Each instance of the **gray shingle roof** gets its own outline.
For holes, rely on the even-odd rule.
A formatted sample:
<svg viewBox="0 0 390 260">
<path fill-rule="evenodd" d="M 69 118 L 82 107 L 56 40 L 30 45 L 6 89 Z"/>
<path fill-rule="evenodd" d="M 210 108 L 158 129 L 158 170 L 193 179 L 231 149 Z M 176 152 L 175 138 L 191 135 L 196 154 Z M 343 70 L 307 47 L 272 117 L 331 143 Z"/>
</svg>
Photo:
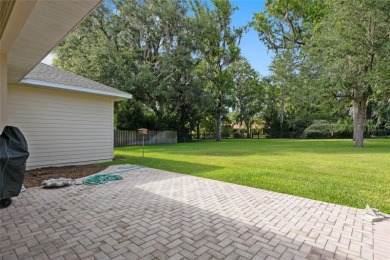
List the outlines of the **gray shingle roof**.
<svg viewBox="0 0 390 260">
<path fill-rule="evenodd" d="M 37 85 L 46 87 L 50 87 L 91 93 L 105 95 L 117 97 L 130 98 L 131 96 L 130 94 L 86 78 L 70 72 L 66 71 L 41 63 L 40 63 L 29 73 L 26 76 L 21 82 L 23 84 Z M 64 86 L 72 86 L 75 88 L 67 88 Z"/>
</svg>

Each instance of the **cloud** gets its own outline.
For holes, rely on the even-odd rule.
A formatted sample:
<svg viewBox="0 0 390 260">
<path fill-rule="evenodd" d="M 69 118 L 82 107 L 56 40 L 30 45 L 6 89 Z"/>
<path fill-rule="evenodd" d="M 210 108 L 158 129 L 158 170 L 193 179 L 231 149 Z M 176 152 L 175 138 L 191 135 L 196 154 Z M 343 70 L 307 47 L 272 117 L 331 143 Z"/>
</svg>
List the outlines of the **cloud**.
<svg viewBox="0 0 390 260">
<path fill-rule="evenodd" d="M 54 54 L 50 53 L 40 62 L 47 64 L 48 65 L 52 65 L 53 60 L 54 56 Z"/>
</svg>

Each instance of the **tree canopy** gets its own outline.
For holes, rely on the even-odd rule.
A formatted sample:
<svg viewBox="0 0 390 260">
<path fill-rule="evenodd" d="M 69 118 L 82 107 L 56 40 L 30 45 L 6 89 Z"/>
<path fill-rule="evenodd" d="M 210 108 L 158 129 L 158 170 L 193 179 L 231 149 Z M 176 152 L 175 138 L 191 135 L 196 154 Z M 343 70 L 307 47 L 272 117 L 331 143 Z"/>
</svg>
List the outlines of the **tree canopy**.
<svg viewBox="0 0 390 260">
<path fill-rule="evenodd" d="M 317 82 L 323 86 L 337 98 L 347 98 L 353 102 L 353 113 L 355 146 L 362 147 L 366 112 L 368 102 L 375 92 L 385 89 L 389 92 L 390 74 L 387 69 L 390 62 L 390 2 L 385 0 L 359 1 L 335 1 L 330 2 L 331 6 L 329 11 L 319 23 L 315 29 L 309 46 L 304 50 L 309 58 L 308 64 L 317 72 Z"/>
<path fill-rule="evenodd" d="M 371 120 L 375 120 L 378 126 L 384 124 L 367 107 L 371 104 L 381 104 L 385 108 L 389 106 L 389 101 L 379 97 L 376 93 L 382 93 L 385 97 L 389 92 L 389 71 L 385 68 L 390 65 L 390 23 L 389 14 L 390 2 L 385 0 L 356 1 L 333 0 L 329 1 L 288 1 L 268 0 L 265 11 L 254 16 L 253 26 L 259 33 L 260 39 L 272 50 L 277 51 L 271 67 L 272 78 L 281 90 L 280 112 L 281 130 L 283 120 L 286 115 L 285 108 L 289 114 L 288 121 L 296 122 L 297 115 L 306 115 L 305 111 L 313 111 L 315 116 L 311 118 L 308 123 L 318 120 L 328 120 L 336 122 L 348 122 L 342 119 L 352 116 L 353 126 L 353 135 L 356 147 L 363 147 L 363 136 L 368 126 L 365 122 L 367 117 Z M 348 107 L 352 108 L 350 115 Z M 383 114 L 378 111 L 376 115 Z"/>
<path fill-rule="evenodd" d="M 372 135 L 376 130 L 389 129 L 390 106 L 390 2 L 385 0 L 350 1 L 340 0 L 267 0 L 264 11 L 254 14 L 253 21 L 245 27 L 235 28 L 232 24 L 232 17 L 237 8 L 228 0 L 214 0 L 207 2 L 196 0 L 107 0 L 57 47 L 54 65 L 132 94 L 134 99 L 115 104 L 115 126 L 120 129 L 134 129 L 142 126 L 157 130 L 177 130 L 179 141 L 191 140 L 195 132 L 199 139 L 201 130 L 216 133 L 216 140 L 221 140 L 223 132 L 228 133 L 235 123 L 245 123 L 247 137 L 251 137 L 251 126 L 255 120 L 261 121 L 267 137 L 304 137 L 308 138 L 333 137 L 354 137 L 356 147 L 363 147 L 363 136 Z M 249 26 L 257 30 L 259 38 L 274 55 L 267 77 L 262 77 L 241 54 L 240 41 Z"/>
</svg>

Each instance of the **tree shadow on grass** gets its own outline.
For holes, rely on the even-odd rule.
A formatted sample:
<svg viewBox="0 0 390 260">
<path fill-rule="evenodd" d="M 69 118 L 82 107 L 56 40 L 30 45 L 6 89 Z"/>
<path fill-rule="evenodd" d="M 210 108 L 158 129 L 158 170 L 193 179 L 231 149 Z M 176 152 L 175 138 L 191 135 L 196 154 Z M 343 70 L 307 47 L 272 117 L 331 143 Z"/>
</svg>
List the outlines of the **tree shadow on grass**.
<svg viewBox="0 0 390 260">
<path fill-rule="evenodd" d="M 122 158 L 109 163 L 104 163 L 103 166 L 126 164 L 140 165 L 142 166 L 155 168 L 168 171 L 185 172 L 188 174 L 197 173 L 204 173 L 223 169 L 224 167 L 207 164 L 202 164 L 190 162 L 184 161 L 186 162 L 173 160 L 150 157 L 145 156 L 144 160 L 141 156 L 127 156 L 121 155 Z M 187 171 L 190 169 L 192 171 Z"/>
<path fill-rule="evenodd" d="M 390 150 L 388 148 L 390 144 L 390 140 L 384 139 L 367 140 L 363 149 L 353 147 L 353 140 L 344 140 L 326 139 L 322 140 L 316 139 L 279 139 L 265 140 L 267 139 L 253 140 L 227 140 L 220 142 L 186 143 L 152 146 L 145 146 L 145 152 L 179 155 L 221 157 L 236 157 L 257 155 L 262 156 L 281 156 L 285 155 L 292 156 L 296 153 L 300 155 L 305 154 L 341 154 L 348 155 L 371 154 L 390 154 Z M 130 149 L 142 151 L 140 147 L 131 147 Z M 127 148 L 119 148 L 125 151 Z"/>
</svg>

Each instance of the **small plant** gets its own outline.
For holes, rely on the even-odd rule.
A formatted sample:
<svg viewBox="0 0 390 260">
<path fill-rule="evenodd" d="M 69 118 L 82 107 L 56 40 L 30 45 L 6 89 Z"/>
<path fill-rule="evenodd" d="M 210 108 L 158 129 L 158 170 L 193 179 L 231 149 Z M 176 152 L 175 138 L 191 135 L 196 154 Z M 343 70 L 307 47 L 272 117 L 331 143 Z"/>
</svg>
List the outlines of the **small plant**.
<svg viewBox="0 0 390 260">
<path fill-rule="evenodd" d="M 305 138 L 315 139 L 324 138 L 332 138 L 337 128 L 337 124 L 331 123 L 325 120 L 316 120 L 316 121 L 304 130 L 302 137 Z"/>
</svg>

